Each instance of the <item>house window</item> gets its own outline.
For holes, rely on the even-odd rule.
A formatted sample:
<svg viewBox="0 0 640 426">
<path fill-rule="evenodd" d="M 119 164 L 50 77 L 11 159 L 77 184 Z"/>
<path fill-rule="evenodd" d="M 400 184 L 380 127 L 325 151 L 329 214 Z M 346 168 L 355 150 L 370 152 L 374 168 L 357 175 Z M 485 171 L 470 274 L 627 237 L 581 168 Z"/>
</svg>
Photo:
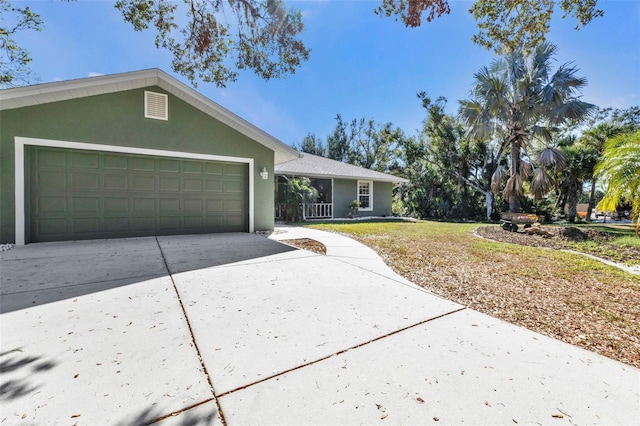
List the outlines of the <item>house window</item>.
<svg viewBox="0 0 640 426">
<path fill-rule="evenodd" d="M 368 211 L 373 210 L 373 182 L 369 181 L 358 181 L 358 200 L 361 205 L 359 210 Z"/>
</svg>

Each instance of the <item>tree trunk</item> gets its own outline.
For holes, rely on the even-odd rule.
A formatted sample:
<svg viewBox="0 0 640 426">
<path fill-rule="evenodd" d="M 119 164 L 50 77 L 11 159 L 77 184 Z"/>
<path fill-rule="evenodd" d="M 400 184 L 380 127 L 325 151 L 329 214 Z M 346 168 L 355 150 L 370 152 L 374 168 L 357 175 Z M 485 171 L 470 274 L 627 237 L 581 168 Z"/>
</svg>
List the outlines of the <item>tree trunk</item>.
<svg viewBox="0 0 640 426">
<path fill-rule="evenodd" d="M 519 173 L 520 161 L 520 152 L 519 145 L 516 138 L 511 142 L 510 163 L 510 175 L 511 177 Z M 521 209 L 520 206 L 520 196 L 516 194 L 512 191 L 509 196 L 509 212 L 514 213 L 519 213 Z"/>
<path fill-rule="evenodd" d="M 593 207 L 595 207 L 594 202 L 595 204 L 596 177 L 595 179 L 595 175 L 592 179 L 590 195 L 589 201 L 586 218 L 587 221 L 590 221 Z"/>
<path fill-rule="evenodd" d="M 491 221 L 491 217 L 493 210 L 493 202 L 494 196 L 492 190 L 487 190 L 489 191 L 485 191 L 486 212 L 488 222 L 489 221 Z"/>
<path fill-rule="evenodd" d="M 576 181 L 577 182 L 572 182 L 569 186 L 567 197 L 567 202 L 568 206 L 567 213 L 567 222 L 573 223 L 577 215 L 577 205 L 579 198 L 579 188 L 581 187 L 580 183 Z"/>
</svg>

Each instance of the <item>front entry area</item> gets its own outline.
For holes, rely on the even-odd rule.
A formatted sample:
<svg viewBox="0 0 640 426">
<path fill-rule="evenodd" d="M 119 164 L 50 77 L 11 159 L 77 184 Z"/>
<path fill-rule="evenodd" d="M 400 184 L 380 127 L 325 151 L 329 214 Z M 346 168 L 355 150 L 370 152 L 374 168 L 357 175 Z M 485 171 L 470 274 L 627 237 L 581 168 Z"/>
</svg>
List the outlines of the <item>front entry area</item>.
<svg viewBox="0 0 640 426">
<path fill-rule="evenodd" d="M 249 228 L 249 164 L 103 151 L 61 148 L 48 146 L 27 146 L 25 152 L 25 202 L 26 242 L 39 242 L 221 232 L 247 232 Z"/>
</svg>

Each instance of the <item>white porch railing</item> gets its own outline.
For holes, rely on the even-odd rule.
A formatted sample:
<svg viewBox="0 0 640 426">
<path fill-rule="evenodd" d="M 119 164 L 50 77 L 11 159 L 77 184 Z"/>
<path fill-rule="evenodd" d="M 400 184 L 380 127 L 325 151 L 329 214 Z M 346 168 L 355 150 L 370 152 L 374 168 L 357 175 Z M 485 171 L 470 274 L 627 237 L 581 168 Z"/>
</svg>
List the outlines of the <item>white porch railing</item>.
<svg viewBox="0 0 640 426">
<path fill-rule="evenodd" d="M 315 219 L 332 218 L 333 214 L 332 203 L 314 203 L 312 204 L 300 205 L 303 215 L 303 220 L 311 219 Z M 284 219 L 284 204 L 275 204 L 275 219 L 280 220 Z"/>
<path fill-rule="evenodd" d="M 312 204 L 307 204 L 303 206 L 303 220 L 312 219 L 331 218 L 333 217 L 332 208 L 332 203 L 314 203 Z"/>
</svg>

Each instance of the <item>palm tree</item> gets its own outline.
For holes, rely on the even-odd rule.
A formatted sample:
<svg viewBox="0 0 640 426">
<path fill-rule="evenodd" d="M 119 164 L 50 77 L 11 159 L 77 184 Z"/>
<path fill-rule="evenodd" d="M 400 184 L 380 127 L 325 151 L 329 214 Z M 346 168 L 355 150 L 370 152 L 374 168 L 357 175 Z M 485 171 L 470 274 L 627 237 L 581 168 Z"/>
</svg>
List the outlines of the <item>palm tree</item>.
<svg viewBox="0 0 640 426">
<path fill-rule="evenodd" d="M 286 183 L 284 188 L 284 192 L 280 201 L 283 203 L 285 220 L 293 222 L 300 222 L 303 218 L 302 210 L 305 204 L 315 203 L 318 196 L 318 192 L 311 184 L 310 179 L 303 177 L 297 177 L 287 178 L 285 175 Z"/>
<path fill-rule="evenodd" d="M 603 199 L 599 204 L 601 210 L 615 210 L 618 203 L 624 198 L 632 205 L 632 216 L 636 221 L 636 235 L 638 235 L 640 224 L 639 216 L 640 212 L 640 130 L 634 133 L 623 134 L 609 140 L 605 144 L 601 159 L 596 168 L 596 175 L 601 179 L 607 182 L 608 188 Z"/>
<path fill-rule="evenodd" d="M 540 147 L 537 162 L 562 168 L 566 159 L 560 150 L 546 146 L 562 124 L 569 120 L 579 121 L 588 115 L 595 106 L 579 100 L 579 92 L 587 83 L 586 79 L 576 76 L 577 69 L 570 64 L 563 64 L 552 74 L 552 60 L 557 49 L 555 45 L 546 42 L 541 44 L 529 56 L 520 50 L 509 53 L 496 60 L 488 67 L 484 67 L 474 75 L 475 82 L 469 99 L 461 101 L 459 115 L 469 130 L 469 136 L 485 140 L 493 138 L 498 140 L 498 159 L 503 160 L 508 153 L 508 176 L 504 167 L 498 166 L 492 177 L 492 187 L 496 192 L 506 178 L 503 194 L 508 201 L 510 212 L 518 212 L 520 208 L 520 199 L 524 194 L 524 183 L 533 175 L 531 190 L 538 195 L 551 187 L 551 176 L 541 167 L 536 169 L 528 156 Z"/>
</svg>

